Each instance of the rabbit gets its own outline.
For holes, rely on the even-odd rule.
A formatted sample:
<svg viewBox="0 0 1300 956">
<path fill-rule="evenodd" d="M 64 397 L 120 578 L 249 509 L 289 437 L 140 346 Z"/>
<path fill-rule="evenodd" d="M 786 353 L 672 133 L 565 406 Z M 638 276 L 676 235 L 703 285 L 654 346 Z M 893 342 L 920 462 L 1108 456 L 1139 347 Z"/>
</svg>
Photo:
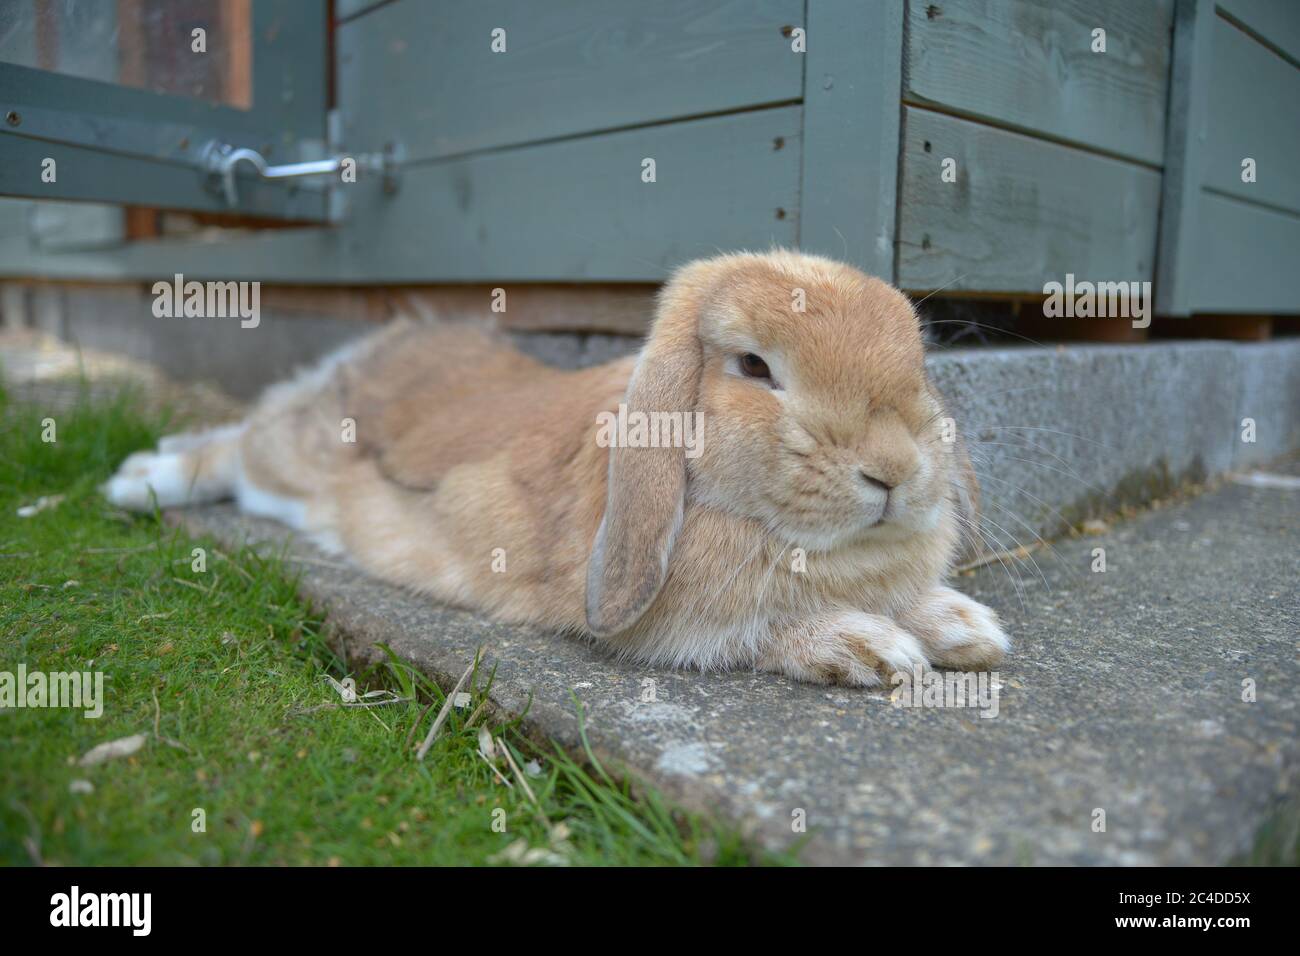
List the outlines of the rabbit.
<svg viewBox="0 0 1300 956">
<path fill-rule="evenodd" d="M 132 454 L 102 490 L 110 501 L 129 509 L 182 506 L 233 497 L 243 512 L 277 518 L 376 576 L 446 603 L 590 638 L 634 662 L 704 670 L 757 669 L 812 683 L 878 687 L 930 664 L 974 671 L 997 665 L 1010 645 L 994 611 L 944 584 L 966 535 L 977 526 L 978 487 L 968 456 L 926 371 L 919 320 L 909 300 L 891 285 L 828 258 L 777 250 L 723 255 L 683 265 L 660 291 L 653 326 L 639 354 L 575 372 L 552 368 L 521 354 L 495 333 L 475 324 L 398 319 L 293 380 L 270 388 L 243 424 L 162 440 L 157 451 Z M 611 427 L 639 415 L 665 426 L 655 430 Z"/>
</svg>

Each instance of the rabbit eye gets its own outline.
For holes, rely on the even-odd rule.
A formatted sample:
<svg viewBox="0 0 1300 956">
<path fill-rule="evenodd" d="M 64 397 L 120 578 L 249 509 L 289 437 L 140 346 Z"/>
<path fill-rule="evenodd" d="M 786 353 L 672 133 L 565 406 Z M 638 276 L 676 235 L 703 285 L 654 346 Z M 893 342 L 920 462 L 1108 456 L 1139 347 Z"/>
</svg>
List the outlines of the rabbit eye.
<svg viewBox="0 0 1300 956">
<path fill-rule="evenodd" d="M 740 360 L 740 368 L 744 375 L 752 378 L 771 379 L 771 372 L 765 361 L 760 357 L 752 353 L 745 353 Z"/>
</svg>

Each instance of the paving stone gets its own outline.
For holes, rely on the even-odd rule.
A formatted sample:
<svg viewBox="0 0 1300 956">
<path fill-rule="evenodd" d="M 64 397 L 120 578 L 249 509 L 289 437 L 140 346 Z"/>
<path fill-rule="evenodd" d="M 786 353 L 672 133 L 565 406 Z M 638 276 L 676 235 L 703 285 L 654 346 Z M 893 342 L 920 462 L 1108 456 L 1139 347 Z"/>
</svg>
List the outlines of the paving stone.
<svg viewBox="0 0 1300 956">
<path fill-rule="evenodd" d="M 487 621 L 473 614 L 432 604 L 368 578 L 290 537 L 290 554 L 304 556 L 302 585 L 346 638 L 353 660 L 377 658 L 380 642 L 449 684 L 482 646 L 487 664 L 498 668 L 492 698 L 507 712 L 527 710 L 531 728 L 569 747 L 578 746 L 575 696 L 586 712 L 590 739 L 599 757 L 657 785 L 684 804 L 735 818 L 765 845 L 789 846 L 796 812 L 804 811 L 810 836 L 802 857 L 810 863 L 1217 864 L 1244 852 L 1267 815 L 1296 796 L 1300 540 L 1300 491 L 1229 483 L 1201 496 L 1113 524 L 1101 535 L 1063 540 L 1008 571 L 996 562 L 960 579 L 959 585 L 1000 612 L 1017 646 L 1000 670 L 997 715 L 983 718 L 977 708 L 894 707 L 886 693 L 810 686 L 755 672 L 714 675 L 625 666 L 580 640 Z M 220 506 L 182 513 L 190 527 L 225 539 L 284 543 L 288 531 Z M 1243 702 L 1243 680 L 1254 681 L 1256 701 Z M 1106 572 L 1092 571 L 1098 547 L 1105 549 Z M 1097 809 L 1105 810 L 1105 833 L 1092 829 Z M 654 680 L 655 701 L 643 701 L 646 680 Z M 1299 473 L 1294 460 L 1278 468 Z"/>
</svg>

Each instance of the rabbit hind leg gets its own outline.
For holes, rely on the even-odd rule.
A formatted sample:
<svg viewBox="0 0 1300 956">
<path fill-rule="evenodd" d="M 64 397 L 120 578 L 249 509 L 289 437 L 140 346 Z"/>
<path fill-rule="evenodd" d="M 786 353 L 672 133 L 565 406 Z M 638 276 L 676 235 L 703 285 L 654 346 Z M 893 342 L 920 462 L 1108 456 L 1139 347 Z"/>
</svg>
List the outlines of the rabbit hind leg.
<svg viewBox="0 0 1300 956">
<path fill-rule="evenodd" d="M 155 506 L 166 508 L 213 502 L 234 497 L 240 475 L 238 442 L 244 425 L 238 424 L 196 433 L 171 436 L 161 439 L 157 451 L 140 451 L 127 457 L 110 480 L 100 488 L 111 503 L 131 511 L 149 511 Z"/>
</svg>

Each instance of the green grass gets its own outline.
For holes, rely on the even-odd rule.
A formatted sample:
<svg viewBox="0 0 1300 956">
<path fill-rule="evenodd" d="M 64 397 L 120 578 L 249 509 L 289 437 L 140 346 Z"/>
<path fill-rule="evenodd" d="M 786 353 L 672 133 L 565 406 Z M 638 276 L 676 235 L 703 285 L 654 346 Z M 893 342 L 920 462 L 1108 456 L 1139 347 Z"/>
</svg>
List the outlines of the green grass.
<svg viewBox="0 0 1300 956">
<path fill-rule="evenodd" d="M 1251 849 L 1234 861 L 1234 865 L 1257 866 L 1282 866 L 1291 867 L 1300 866 L 1300 801 L 1293 798 L 1283 803 L 1261 826 L 1257 832 Z"/>
<path fill-rule="evenodd" d="M 413 750 L 439 709 L 443 694 L 426 678 L 397 661 L 356 679 L 361 688 L 384 686 L 413 702 L 364 709 L 343 707 L 325 675 L 345 676 L 321 636 L 322 620 L 300 598 L 282 562 L 245 551 L 225 555 L 214 541 L 194 541 L 154 518 L 125 516 L 98 496 L 96 487 L 128 452 L 151 444 L 169 423 L 126 394 L 56 413 L 11 402 L 0 390 L 0 671 L 104 671 L 106 703 L 99 720 L 65 708 L 0 709 L 0 864 L 484 864 L 530 848 L 543 861 L 579 864 L 667 864 L 789 862 L 755 855 L 731 829 L 675 810 L 653 793 L 632 792 L 589 760 L 578 762 L 527 740 L 516 725 L 478 709 L 491 675 L 479 673 L 470 708 L 455 710 L 426 760 L 417 763 Z M 537 803 L 529 799 L 504 759 L 495 766 L 514 786 L 504 786 L 477 750 L 483 723 L 511 745 L 517 764 L 537 759 L 541 772 L 527 778 Z M 138 753 L 88 768 L 76 763 L 92 746 L 136 734 L 148 735 Z M 45 495 L 64 495 L 60 504 L 23 519 L 15 511 Z M 57 442 L 42 442 L 42 418 L 56 418 Z M 207 549 L 206 571 L 192 569 L 194 547 Z M 195 810 L 206 816 L 206 832 L 194 832 Z M 92 793 L 72 792 L 73 781 L 89 781 Z"/>
</svg>

